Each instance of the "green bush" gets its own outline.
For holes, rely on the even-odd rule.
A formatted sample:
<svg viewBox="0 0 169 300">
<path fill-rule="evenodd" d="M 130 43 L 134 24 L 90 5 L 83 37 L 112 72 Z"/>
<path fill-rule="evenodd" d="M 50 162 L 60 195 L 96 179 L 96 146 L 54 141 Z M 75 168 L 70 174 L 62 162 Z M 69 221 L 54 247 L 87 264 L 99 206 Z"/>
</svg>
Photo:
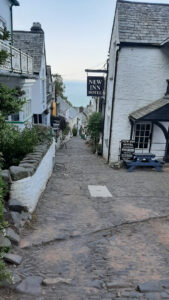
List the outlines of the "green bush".
<svg viewBox="0 0 169 300">
<path fill-rule="evenodd" d="M 3 166 L 4 169 L 8 168 L 12 165 L 18 165 L 20 161 L 24 158 L 26 154 L 31 153 L 34 149 L 35 146 L 40 143 L 49 142 L 52 140 L 52 135 L 50 132 L 50 128 L 44 126 L 38 125 L 31 127 L 26 127 L 22 131 L 16 126 L 8 124 L 6 124 L 4 128 L 1 130 L 0 135 L 0 152 L 2 152 L 3 158 L 4 159 Z"/>
<path fill-rule="evenodd" d="M 66 136 L 69 134 L 70 130 L 70 128 L 68 124 L 67 124 L 65 129 L 63 131 L 63 135 Z"/>
<path fill-rule="evenodd" d="M 75 128 L 74 127 L 72 131 L 73 135 L 73 136 L 77 136 L 77 129 Z"/>
<path fill-rule="evenodd" d="M 87 128 L 88 133 L 93 141 L 94 141 L 95 145 L 98 143 L 101 131 L 102 131 L 103 125 L 103 119 L 101 113 L 98 113 L 96 112 L 92 114 L 89 118 Z"/>
<path fill-rule="evenodd" d="M 3 158 L 4 159 L 3 168 L 8 168 L 12 165 L 18 165 L 21 160 L 23 159 L 26 154 L 33 151 L 34 147 L 38 142 L 39 141 L 38 136 L 38 135 L 35 128 L 26 128 L 22 131 L 16 126 L 6 124 L 5 129 L 1 130 L 0 137 L 0 152 L 2 152 Z"/>
<path fill-rule="evenodd" d="M 41 124 L 37 125 L 34 125 L 33 130 L 35 130 L 36 133 L 38 138 L 38 143 L 44 143 L 49 142 L 49 144 L 52 140 L 52 129 L 51 127 L 47 127 L 43 125 L 39 125 Z"/>
</svg>

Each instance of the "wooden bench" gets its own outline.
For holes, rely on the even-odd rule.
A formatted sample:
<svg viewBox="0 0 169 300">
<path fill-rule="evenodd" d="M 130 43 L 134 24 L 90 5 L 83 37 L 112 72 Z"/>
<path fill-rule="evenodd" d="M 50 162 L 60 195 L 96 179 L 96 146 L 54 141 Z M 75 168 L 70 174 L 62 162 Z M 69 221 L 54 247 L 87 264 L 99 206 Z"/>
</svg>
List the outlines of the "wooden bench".
<svg viewBox="0 0 169 300">
<path fill-rule="evenodd" d="M 127 168 L 128 168 L 128 172 L 132 172 L 136 167 L 144 167 L 148 166 L 149 167 L 154 167 L 159 173 L 160 171 L 161 173 L 164 162 L 157 160 L 151 159 L 156 157 L 154 156 L 156 155 L 149 153 L 146 154 L 142 153 L 137 153 L 139 154 L 134 154 L 134 156 L 133 160 L 124 160 L 124 162 Z"/>
</svg>

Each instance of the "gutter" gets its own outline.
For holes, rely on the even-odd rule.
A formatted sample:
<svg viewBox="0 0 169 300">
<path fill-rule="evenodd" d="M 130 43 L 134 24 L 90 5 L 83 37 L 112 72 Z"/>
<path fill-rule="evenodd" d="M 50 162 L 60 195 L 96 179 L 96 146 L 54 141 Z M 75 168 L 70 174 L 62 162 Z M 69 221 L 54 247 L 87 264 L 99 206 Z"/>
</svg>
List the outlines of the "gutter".
<svg viewBox="0 0 169 300">
<path fill-rule="evenodd" d="M 121 48 L 120 47 L 119 45 L 119 49 L 116 50 L 116 56 L 115 71 L 114 79 L 113 90 L 112 104 L 111 115 L 110 127 L 109 140 L 108 154 L 108 158 L 107 162 L 109 163 L 110 159 L 110 151 L 111 147 L 112 135 L 112 126 L 113 120 L 114 104 L 115 100 L 116 86 L 117 75 L 118 63 L 119 52 Z"/>
</svg>

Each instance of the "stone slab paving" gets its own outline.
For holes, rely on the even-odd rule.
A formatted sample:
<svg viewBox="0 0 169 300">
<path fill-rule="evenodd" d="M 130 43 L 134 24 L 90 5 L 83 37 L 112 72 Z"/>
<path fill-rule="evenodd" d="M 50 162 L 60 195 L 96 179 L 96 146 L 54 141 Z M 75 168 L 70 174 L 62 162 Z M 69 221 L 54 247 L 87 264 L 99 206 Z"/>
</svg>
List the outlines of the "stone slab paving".
<svg viewBox="0 0 169 300">
<path fill-rule="evenodd" d="M 20 294 L 14 289 L 0 289 L 0 300 L 30 300 L 114 300 L 139 299 L 144 300 L 169 299 L 169 172 L 166 168 L 161 174 L 151 169 L 139 169 L 129 174 L 125 169 L 114 170 L 104 163 L 104 159 L 94 156 L 84 141 L 75 137 L 68 144 L 67 149 L 62 149 L 57 152 L 55 169 L 44 193 L 39 202 L 30 226 L 26 227 L 23 232 L 19 248 L 15 246 L 14 252 L 23 257 L 22 263 L 14 269 L 10 267 L 14 274 L 21 279 L 20 285 L 23 286 L 24 280 L 33 276 L 39 276 L 45 284 L 41 284 L 37 294 L 28 295 L 29 287 L 25 293 Z M 87 186 L 106 186 L 112 197 L 92 197 Z"/>
</svg>

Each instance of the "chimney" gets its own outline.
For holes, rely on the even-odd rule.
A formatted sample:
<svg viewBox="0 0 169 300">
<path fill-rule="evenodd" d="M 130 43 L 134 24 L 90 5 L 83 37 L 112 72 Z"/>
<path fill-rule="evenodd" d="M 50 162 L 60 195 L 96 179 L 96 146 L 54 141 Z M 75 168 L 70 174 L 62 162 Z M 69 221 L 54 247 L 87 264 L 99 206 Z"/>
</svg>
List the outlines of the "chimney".
<svg viewBox="0 0 169 300">
<path fill-rule="evenodd" d="M 79 108 L 79 112 L 82 113 L 83 113 L 84 109 L 82 106 Z"/>
<path fill-rule="evenodd" d="M 41 24 L 38 22 L 34 22 L 32 27 L 31 28 L 31 32 L 43 32 L 42 27 L 41 29 Z"/>
</svg>

